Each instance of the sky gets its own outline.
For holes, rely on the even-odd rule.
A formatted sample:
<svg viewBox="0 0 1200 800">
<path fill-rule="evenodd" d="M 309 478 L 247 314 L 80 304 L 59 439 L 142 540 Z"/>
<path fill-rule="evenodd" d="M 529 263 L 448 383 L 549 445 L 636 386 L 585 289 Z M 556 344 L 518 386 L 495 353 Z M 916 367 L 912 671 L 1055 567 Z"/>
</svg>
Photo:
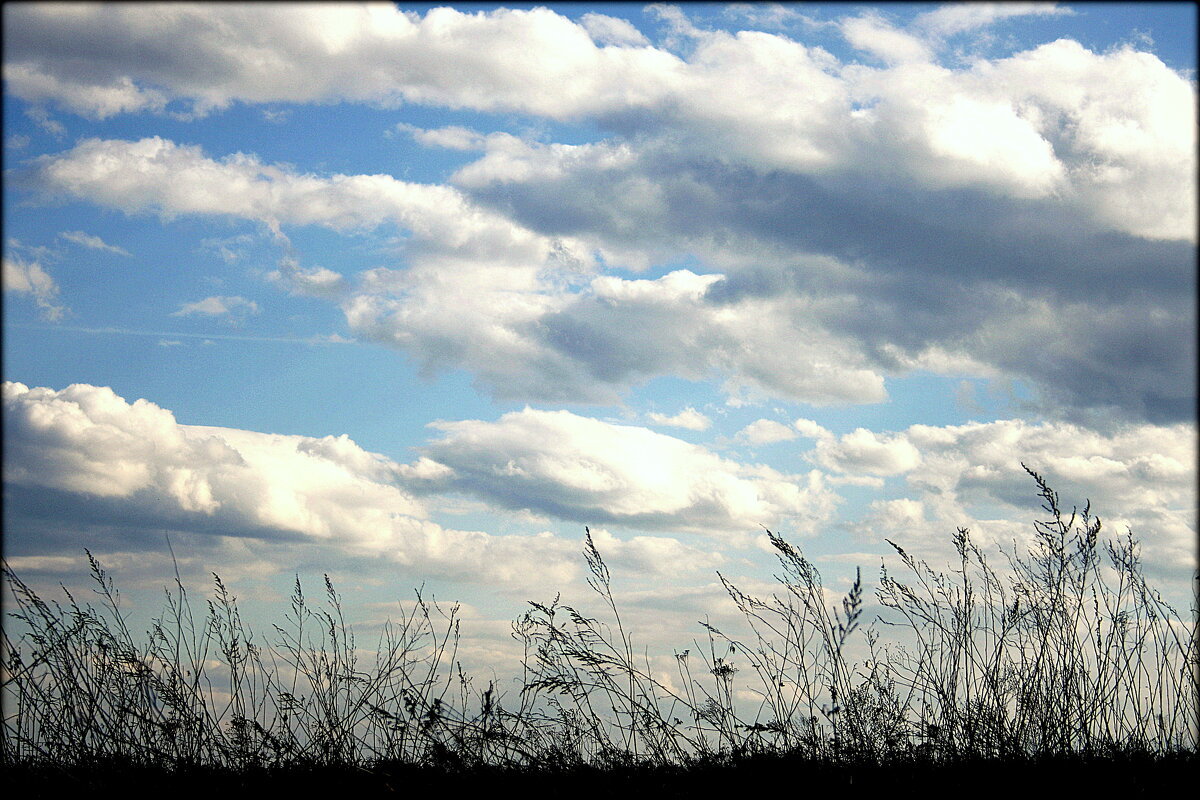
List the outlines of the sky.
<svg viewBox="0 0 1200 800">
<path fill-rule="evenodd" d="M 1147 575 L 1187 614 L 1196 566 L 1196 6 L 1192 4 L 571 4 L 559 5 L 4 4 L 3 454 L 5 559 L 33 587 L 84 586 L 89 549 L 126 590 L 131 609 L 154 609 L 175 569 L 199 592 L 217 571 L 261 630 L 283 616 L 294 579 L 317 588 L 328 573 L 345 598 L 349 620 L 370 630 L 422 587 L 427 596 L 463 603 L 465 661 L 487 666 L 512 658 L 509 621 L 559 592 L 588 608 L 583 539 L 588 526 L 641 642 L 685 648 L 702 620 L 729 621 L 734 610 L 717 577 L 769 594 L 777 567 L 765 531 L 777 532 L 811 556 L 833 594 L 847 590 L 857 565 L 870 584 L 892 541 L 942 566 L 962 525 L 986 548 L 1021 546 L 1045 512 L 1023 463 L 1043 475 L 1069 508 L 1089 500 L 1108 533 L 1139 536 Z"/>
</svg>

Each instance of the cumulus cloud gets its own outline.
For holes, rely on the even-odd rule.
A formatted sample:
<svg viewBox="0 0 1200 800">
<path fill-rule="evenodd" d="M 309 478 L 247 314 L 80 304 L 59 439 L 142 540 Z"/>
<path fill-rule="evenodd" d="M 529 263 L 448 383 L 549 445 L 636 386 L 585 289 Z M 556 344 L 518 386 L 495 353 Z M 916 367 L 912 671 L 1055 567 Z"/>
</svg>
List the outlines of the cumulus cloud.
<svg viewBox="0 0 1200 800">
<path fill-rule="evenodd" d="M 31 101 L 51 100 L 73 111 L 99 119 L 104 119 L 119 113 L 149 110 L 160 110 L 166 105 L 167 97 L 163 92 L 138 88 L 128 77 L 115 77 L 105 84 L 78 80 L 46 73 L 31 65 L 5 63 L 4 77 L 16 95 Z M 53 132 L 63 133 L 61 124 L 43 116 L 43 127 Z"/>
<path fill-rule="evenodd" d="M 1020 462 L 1041 474 L 1061 497 L 1066 513 L 1090 500 L 1108 535 L 1120 535 L 1128 528 L 1142 541 L 1143 553 L 1155 576 L 1169 579 L 1177 591 L 1183 576 L 1195 566 L 1195 529 L 1197 437 L 1193 422 L 1167 426 L 1127 425 L 1109 433 L 1065 422 L 1030 423 L 1016 419 L 942 427 L 915 425 L 900 433 L 878 433 L 861 429 L 838 439 L 821 439 L 811 454 L 816 462 L 835 468 L 875 475 L 902 473 L 910 497 L 875 500 L 866 519 L 872 537 L 891 536 L 936 552 L 948 553 L 950 531 L 968 525 L 981 543 L 1007 545 L 1030 542 L 1032 520 L 1045 518 L 1036 486 Z"/>
<path fill-rule="evenodd" d="M 485 149 L 486 137 L 478 132 L 461 126 L 449 126 L 437 129 L 422 129 L 406 123 L 401 123 L 396 126 L 397 130 L 410 134 L 413 139 L 424 146 L 463 151 L 472 151 Z"/>
<path fill-rule="evenodd" d="M 76 112 L 101 119 L 123 111 L 162 110 L 170 98 L 186 98 L 193 114 L 205 114 L 236 101 L 256 103 L 362 101 L 392 106 L 401 100 L 564 116 L 595 105 L 598 94 L 613 93 L 607 104 L 617 104 L 622 98 L 603 76 L 616 72 L 631 80 L 652 65 L 675 59 L 651 48 L 597 47 L 586 29 L 544 8 L 527 11 L 502 9 L 476 14 L 440 7 L 422 15 L 403 12 L 389 4 L 355 5 L 302 5 L 283 14 L 267 6 L 166 6 L 149 16 L 141 9 L 117 5 L 104 11 L 87 7 L 14 9 L 8 16 L 5 34 L 5 78 L 14 94 L 26 100 L 53 101 Z M 602 41 L 638 44 L 621 21 L 594 15 L 586 23 Z M 530 91 L 531 87 L 550 86 L 576 85 L 570 93 Z M 183 39 L 189 48 L 172 46 Z"/>
<path fill-rule="evenodd" d="M 424 461 L 413 466 L 427 474 L 425 491 L 462 492 L 513 510 L 527 510 L 589 524 L 699 532 L 738 541 L 759 526 L 784 524 L 802 534 L 810 534 L 832 514 L 839 500 L 815 469 L 806 475 L 785 475 L 765 466 L 741 464 L 722 458 L 700 446 L 634 426 L 615 425 L 561 411 L 552 412 L 527 409 L 506 414 L 494 422 L 475 420 L 432 423 L 444 434 L 424 447 Z"/>
<path fill-rule="evenodd" d="M 338 230 L 372 229 L 388 222 L 410 230 L 413 241 L 406 247 L 407 270 L 379 269 L 361 276 L 358 289 L 342 304 L 351 326 L 366 337 L 411 350 L 430 368 L 472 366 L 501 393 L 538 392 L 537 386 L 553 387 L 560 375 L 572 372 L 568 359 L 539 344 L 529 333 L 539 317 L 562 306 L 561 288 L 590 267 L 588 254 L 568 238 L 539 236 L 497 214 L 478 208 L 454 188 L 406 183 L 384 175 L 333 176 L 329 178 L 295 174 L 240 154 L 216 162 L 198 149 L 151 137 L 137 142 L 86 140 L 64 156 L 42 160 L 34 166 L 34 180 L 46 190 L 91 199 L 129 212 L 156 211 L 169 218 L 181 213 L 241 216 L 277 230 L 280 224 L 318 224 Z M 296 291 L 333 295 L 341 288 L 331 270 L 304 270 L 288 261 L 273 276 Z M 587 375 L 582 373 L 560 391 L 573 395 Z"/>
<path fill-rule="evenodd" d="M 1042 175 L 1025 175 L 1034 187 L 1009 180 L 1031 154 L 1047 170 L 1058 160 L 1083 183 L 1099 183 L 1102 197 L 1084 197 L 1113 226 L 1151 236 L 1191 237 L 1195 202 L 1179 192 L 1180 178 L 1155 190 L 1155 201 L 1180 209 L 1166 219 L 1152 211 L 1133 219 L 1107 211 L 1137 174 L 1102 166 L 1151 152 L 1190 160 L 1195 134 L 1175 117 L 1194 119 L 1194 89 L 1150 54 L 1094 54 L 1082 49 L 1067 62 L 1052 55 L 1062 41 L 1014 57 L 1031 61 L 1036 80 L 1022 78 L 1006 58 L 958 71 L 923 69 L 914 93 L 912 67 L 932 67 L 922 39 L 875 16 L 848 17 L 839 24 L 851 41 L 895 63 L 885 70 L 846 69 L 826 52 L 773 33 L 698 31 L 678 9 L 658 11 L 697 42 L 687 60 L 645 44 L 624 21 L 591 13 L 579 24 L 544 8 L 471 14 L 444 7 L 419 15 L 384 6 L 307 6 L 281 14 L 269 6 L 175 6 L 150 16 L 135 7 L 79 8 L 37 4 L 13 8 L 5 25 L 6 79 L 13 94 L 28 100 L 54 99 L 71 109 L 96 116 L 163 107 L 163 94 L 190 100 L 197 114 L 234 102 L 414 101 L 484 111 L 516 111 L 559 119 L 586 117 L 663 132 L 696 152 L 718 152 L 757 167 L 819 171 L 861 163 L 862 148 L 891 142 L 916 160 L 912 176 L 926 181 L 989 185 L 1003 192 L 1045 191 Z M 982 4 L 965 9 L 937 9 L 917 18 L 914 29 L 945 36 L 980 28 L 1007 16 L 1055 12 L 1047 6 Z M 973 161 L 957 145 L 968 133 L 985 134 L 994 144 Z M 871 111 L 889 103 L 929 106 L 915 121 Z M 1057 143 L 1074 137 L 1079 152 L 1035 153 L 1035 142 Z M 1096 137 L 1075 116 L 1099 116 L 1110 135 Z M 909 161 L 885 152 L 882 161 L 906 171 Z M 1092 98 L 1109 94 L 1125 102 L 1097 106 Z M 992 124 L 1016 141 L 1007 150 Z M 1121 91 L 1126 81 L 1142 88 L 1135 94 Z M 185 36 L 192 46 L 182 50 L 172 44 Z M 597 48 L 593 34 L 612 44 Z"/>
<path fill-rule="evenodd" d="M 813 420 L 802 418 L 798 418 L 793 423 L 793 427 L 798 431 L 800 435 L 808 438 L 822 440 L 832 438 L 833 434 Z"/>
<path fill-rule="evenodd" d="M 40 310 L 41 316 L 48 321 L 60 321 L 68 310 L 65 306 L 56 304 L 59 288 L 56 282 L 45 270 L 38 261 L 28 261 L 15 255 L 4 255 L 3 260 L 3 287 L 5 291 L 31 295 Z"/>
<path fill-rule="evenodd" d="M 1196 442 L 1193 423 L 1168 426 L 1129 425 L 1107 433 L 1068 423 L 1029 423 L 1017 419 L 946 427 L 911 426 L 902 437 L 923 453 L 921 465 L 910 472 L 907 479 L 918 486 L 947 488 L 1003 502 L 1029 504 L 1026 473 L 1007 455 L 1019 451 L 1028 465 L 1050 478 L 1064 496 L 1086 495 L 1118 508 L 1175 506 L 1194 494 L 1194 469 Z M 957 474 L 953 486 L 942 482 L 947 473 Z"/>
<path fill-rule="evenodd" d="M 738 359 L 761 359 L 757 371 L 774 379 L 758 383 L 766 392 L 804 400 L 817 394 L 784 381 L 793 347 L 802 350 L 813 330 L 844 357 L 840 365 L 879 375 L 925 369 L 945 374 L 1010 375 L 1031 381 L 1060 409 L 1110 409 L 1119 416 L 1162 421 L 1185 418 L 1194 411 L 1194 246 L 1184 241 L 1161 241 L 1116 233 L 1045 198 L 1003 199 L 978 189 L 918 193 L 900 183 L 872 182 L 864 176 L 844 181 L 777 172 L 767 175 L 645 144 L 642 150 L 594 147 L 586 153 L 531 146 L 524 155 L 506 147 L 503 168 L 487 166 L 490 155 L 459 172 L 459 179 L 478 201 L 503 207 L 530 227 L 576 236 L 594 235 L 616 252 L 692 252 L 721 268 L 721 278 L 708 286 L 700 306 L 715 319 L 737 319 L 744 339 L 755 327 L 774 328 L 787 347 L 764 345 L 743 349 Z M 883 398 L 882 384 L 872 391 L 864 380 L 857 390 L 827 394 L 864 403 Z M 486 173 L 527 177 L 480 179 Z M 800 360 L 797 373 L 813 367 L 812 361 Z M 1181 197 L 1191 196 L 1193 186 L 1180 187 Z M 520 155 L 527 168 L 509 163 Z"/>
<path fill-rule="evenodd" d="M 5 482 L 11 504 L 8 515 L 78 519 L 110 529 L 114 549 L 138 530 L 180 530 L 207 537 L 248 537 L 330 548 L 331 553 L 381 558 L 418 576 L 435 575 L 516 585 L 539 579 L 568 580 L 573 573 L 577 546 L 548 534 L 503 536 L 446 529 L 429 520 L 423 503 L 402 487 L 401 465 L 365 450 L 345 436 L 318 438 L 179 424 L 171 412 L 145 400 L 128 403 L 108 388 L 77 384 L 58 391 L 8 382 L 4 384 Z"/>
<path fill-rule="evenodd" d="M 711 427 L 712 422 L 708 417 L 689 406 L 675 415 L 670 416 L 655 412 L 651 412 L 646 416 L 653 425 L 684 428 L 690 430 L 703 431 Z"/>
<path fill-rule="evenodd" d="M 357 335 L 407 350 L 429 370 L 463 366 L 499 398 L 604 402 L 659 374 L 724 379 L 731 394 L 747 389 L 805 402 L 879 402 L 885 377 L 915 369 L 1025 378 L 1067 417 L 1093 411 L 1135 420 L 1174 421 L 1194 414 L 1195 88 L 1152 54 L 1127 47 L 1098 54 L 1069 39 L 965 63 L 943 63 L 943 46 L 1009 17 L 1066 12 L 1045 5 L 978 5 L 933 9 L 903 28 L 876 14 L 837 22 L 849 41 L 882 59 L 873 65 L 841 61 L 822 48 L 777 33 L 702 31 L 679 9 L 657 8 L 681 54 L 643 42 L 612 18 L 589 15 L 579 24 L 548 10 L 404 13 L 387 6 L 311 6 L 288 16 L 254 6 L 178 6 L 153 18 L 134 9 L 23 5 L 7 14 L 6 74 L 12 94 L 97 116 L 190 103 L 195 114 L 238 102 L 408 102 L 594 123 L 609 139 L 577 145 L 531 142 L 508 133 L 449 128 L 409 131 L 420 143 L 481 153 L 445 186 L 420 186 L 381 175 L 308 176 L 240 154 L 213 161 L 194 148 L 157 139 L 129 142 L 90 140 L 33 164 L 33 183 L 59 193 L 126 210 L 234 215 L 269 225 L 319 224 L 346 232 L 392 223 L 411 231 L 404 268 L 373 270 L 336 297 Z M 706 266 L 638 281 L 595 273 L 607 266 L 646 269 L 692 255 Z M 326 275 L 279 270 L 292 290 L 318 292 Z M 183 51 L 171 44 L 184 30 L 193 46 Z M 654 327 L 654 342 L 632 332 Z"/>
<path fill-rule="evenodd" d="M 738 433 L 736 438 L 754 444 L 767 444 L 794 439 L 798 436 L 797 432 L 791 428 L 774 420 L 760 419 L 749 424 Z"/>
<path fill-rule="evenodd" d="M 818 462 L 830 469 L 842 472 L 883 476 L 908 472 L 920 463 L 921 458 L 919 450 L 902 437 L 880 435 L 863 428 L 859 428 L 838 438 L 822 438 L 818 440 L 815 454 Z"/>
</svg>

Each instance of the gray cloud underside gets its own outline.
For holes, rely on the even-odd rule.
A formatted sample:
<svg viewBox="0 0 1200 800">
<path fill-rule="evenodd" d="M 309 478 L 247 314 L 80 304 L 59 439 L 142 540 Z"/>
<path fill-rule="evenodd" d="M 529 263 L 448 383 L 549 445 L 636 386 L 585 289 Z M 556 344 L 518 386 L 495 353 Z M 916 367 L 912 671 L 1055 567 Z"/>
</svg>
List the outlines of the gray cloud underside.
<svg viewBox="0 0 1200 800">
<path fill-rule="evenodd" d="M 966 188 L 932 193 L 860 179 L 817 178 L 780 172 L 765 174 L 715 161 L 682 160 L 653 150 L 631 172 L 654 187 L 657 203 L 623 212 L 631 175 L 581 169 L 560 180 L 497 184 L 470 191 L 472 198 L 548 235 L 597 235 L 622 247 L 665 248 L 682 244 L 715 257 L 757 251 L 764 255 L 730 270 L 705 290 L 704 305 L 733 308 L 745 300 L 791 298 L 797 312 L 866 356 L 863 365 L 882 373 L 902 372 L 932 346 L 963 355 L 1036 384 L 1052 402 L 1068 408 L 1117 410 L 1120 416 L 1164 422 L 1191 418 L 1195 410 L 1196 371 L 1195 248 L 1189 242 L 1152 240 L 1106 229 L 1048 200 L 1013 200 Z M 588 342 L 573 354 L 595 367 L 597 377 L 620 373 L 639 361 L 634 353 L 606 344 L 624 331 L 612 311 L 604 315 L 583 302 L 544 321 L 549 337 L 561 346 L 572 341 Z"/>
</svg>

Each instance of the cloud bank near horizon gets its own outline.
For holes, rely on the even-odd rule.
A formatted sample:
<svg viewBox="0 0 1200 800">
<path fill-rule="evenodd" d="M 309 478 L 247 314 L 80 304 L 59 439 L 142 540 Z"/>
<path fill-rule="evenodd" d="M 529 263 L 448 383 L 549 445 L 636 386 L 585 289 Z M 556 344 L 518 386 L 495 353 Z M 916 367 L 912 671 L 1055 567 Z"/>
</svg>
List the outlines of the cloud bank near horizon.
<svg viewBox="0 0 1200 800">
<path fill-rule="evenodd" d="M 790 442 L 814 467 L 804 475 L 786 475 L 759 463 L 743 462 L 643 427 L 527 408 L 496 419 L 438 422 L 420 456 L 408 465 L 365 450 L 345 435 L 320 438 L 178 424 L 171 412 L 143 399 L 129 403 L 108 388 L 80 384 L 57 390 L 4 383 L 6 521 L 44 534 L 20 539 L 49 553 L 77 555 L 73 524 L 103 533 L 99 545 L 119 552 L 166 530 L 188 535 L 224 558 L 258 540 L 282 547 L 275 557 L 258 550 L 258 570 L 288 570 L 297 547 L 402 569 L 406 575 L 482 582 L 511 589 L 567 582 L 577 573 L 578 539 L 550 533 L 498 535 L 447 528 L 434 520 L 437 508 L 468 496 L 494 517 L 518 512 L 576 527 L 594 526 L 616 561 L 643 575 L 709 569 L 746 547 L 762 546 L 762 527 L 799 537 L 834 534 L 845 548 L 898 536 L 935 554 L 945 549 L 945 533 L 967 523 L 986 544 L 1027 540 L 1038 498 L 1013 451 L 1049 478 L 1064 498 L 1093 498 L 1110 531 L 1131 528 L 1143 537 L 1146 563 L 1166 576 L 1194 567 L 1193 475 L 1196 447 L 1189 426 L 1136 426 L 1112 435 L 1065 423 L 1032 424 L 1016 420 L 938 427 L 915 425 L 898 432 L 859 430 L 838 437 L 804 419 L 795 424 L 805 437 Z M 857 521 L 839 519 L 839 487 L 848 478 L 880 490 L 866 517 Z M 904 496 L 898 499 L 877 480 L 881 474 L 903 482 Z"/>
</svg>

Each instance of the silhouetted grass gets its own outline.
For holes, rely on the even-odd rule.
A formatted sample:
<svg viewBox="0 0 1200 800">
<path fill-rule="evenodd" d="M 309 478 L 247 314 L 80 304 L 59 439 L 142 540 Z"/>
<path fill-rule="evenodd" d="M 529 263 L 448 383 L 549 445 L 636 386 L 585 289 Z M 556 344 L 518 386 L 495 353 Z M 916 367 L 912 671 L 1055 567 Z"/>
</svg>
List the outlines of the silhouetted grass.
<svg viewBox="0 0 1200 800">
<path fill-rule="evenodd" d="M 1145 583 L 1133 535 L 1105 541 L 1089 508 L 1067 514 L 1043 479 L 1030 469 L 1048 517 L 1034 523 L 1035 542 L 1027 552 L 986 556 L 962 528 L 953 537 L 958 562 L 939 572 L 893 544 L 906 573 L 881 575 L 877 598 L 890 614 L 876 625 L 864 625 L 862 575 L 841 601 L 830 602 L 819 573 L 795 546 L 768 531 L 781 565 L 776 594 L 754 598 L 720 576 L 753 636 L 741 641 L 707 625 L 706 643 L 675 653 L 676 676 L 656 675 L 631 638 L 612 592 L 610 572 L 588 532 L 583 553 L 604 620 L 558 602 L 534 603 L 512 626 L 523 649 L 521 690 L 511 695 L 475 684 L 457 662 L 458 610 L 418 599 L 379 639 L 372 663 L 364 664 L 328 577 L 322 603 L 313 605 L 297 580 L 288 613 L 267 644 L 242 621 L 235 600 L 214 574 L 214 594 L 198 615 L 178 575 L 145 639 L 136 638 L 120 612 L 118 590 L 89 552 L 100 604 L 47 603 L 5 566 L 20 637 L 4 636 L 4 764 L 8 781 L 26 782 L 31 793 L 51 783 L 98 787 L 136 774 L 141 788 L 187 778 L 230 788 L 286 784 L 389 789 L 440 786 L 450 779 L 488 787 L 563 783 L 598 794 L 635 786 L 674 796 L 800 771 L 822 785 L 893 788 L 902 781 L 975 782 L 994 769 L 998 777 L 1069 771 L 1096 788 L 1159 780 L 1196 766 L 1198 701 L 1196 630 Z M 738 688 L 755 690 L 758 702 L 739 701 Z"/>
</svg>

